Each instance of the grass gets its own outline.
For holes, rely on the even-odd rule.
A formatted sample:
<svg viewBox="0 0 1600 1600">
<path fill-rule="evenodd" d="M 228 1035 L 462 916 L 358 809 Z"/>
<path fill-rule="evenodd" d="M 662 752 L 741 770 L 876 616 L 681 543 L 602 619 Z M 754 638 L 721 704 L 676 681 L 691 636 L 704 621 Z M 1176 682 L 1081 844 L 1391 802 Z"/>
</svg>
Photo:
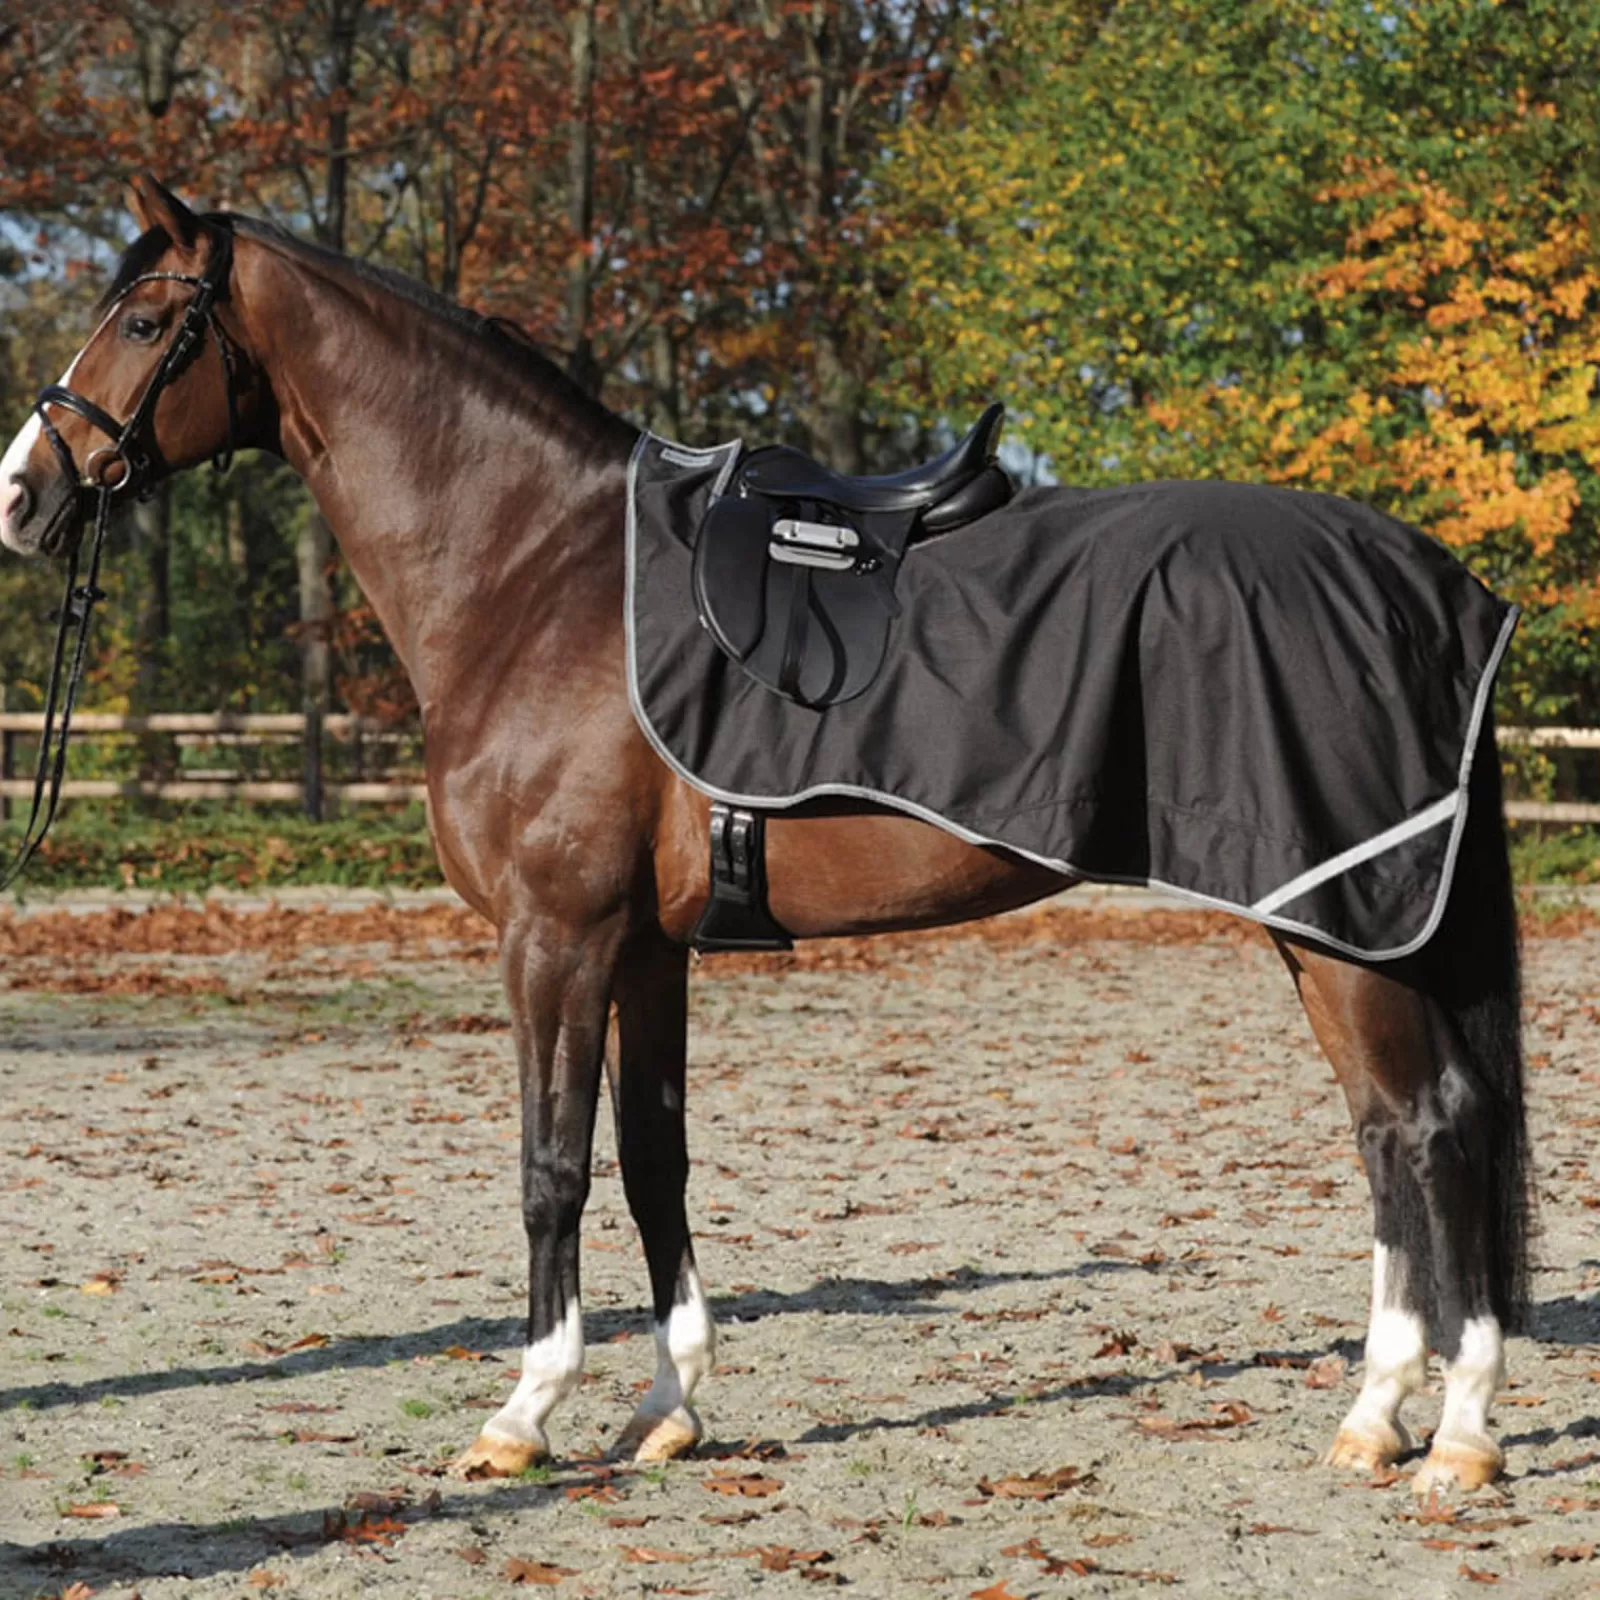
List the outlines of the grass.
<svg viewBox="0 0 1600 1600">
<path fill-rule="evenodd" d="M 425 1419 L 432 1416 L 434 1411 L 433 1405 L 424 1400 L 414 1398 L 403 1400 L 401 1409 L 407 1416 L 420 1419 Z"/>
<path fill-rule="evenodd" d="M 82 803 L 65 812 L 42 844 L 23 882 L 22 893 L 88 888 L 132 889 L 200 893 L 212 888 L 263 890 L 301 885 L 376 888 L 433 888 L 442 882 L 421 806 L 391 812 L 366 809 L 320 823 L 281 808 L 242 809 L 200 805 L 158 816 L 144 815 L 127 806 Z M 0 845 L 10 852 L 16 837 L 16 822 L 0 832 Z"/>
<path fill-rule="evenodd" d="M 1513 872 L 1519 884 L 1554 883 L 1580 885 L 1600 883 L 1600 829 L 1584 827 L 1552 828 L 1548 826 L 1516 825 L 1511 830 L 1511 853 Z"/>
<path fill-rule="evenodd" d="M 347 815 L 316 824 L 286 807 L 234 808 L 217 805 L 165 808 L 164 814 L 151 816 L 124 802 L 84 802 L 68 807 L 40 849 L 23 882 L 21 893 L 92 888 L 149 890 L 199 894 L 213 888 L 264 891 L 285 887 L 424 888 L 442 884 L 422 806 L 396 810 L 354 809 Z M 1512 865 L 1518 883 L 1600 884 L 1600 828 L 1518 825 L 1511 829 Z M 0 830 L 0 848 L 9 848 L 16 835 L 16 821 Z"/>
</svg>

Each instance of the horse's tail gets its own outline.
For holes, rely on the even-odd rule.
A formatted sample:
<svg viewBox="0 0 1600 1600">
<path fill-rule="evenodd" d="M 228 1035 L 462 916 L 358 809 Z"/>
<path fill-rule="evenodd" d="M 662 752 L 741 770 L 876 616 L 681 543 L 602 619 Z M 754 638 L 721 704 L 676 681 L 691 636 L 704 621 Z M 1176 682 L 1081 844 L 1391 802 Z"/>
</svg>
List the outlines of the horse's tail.
<svg viewBox="0 0 1600 1600">
<path fill-rule="evenodd" d="M 1446 909 L 1439 928 L 1422 953 L 1425 990 L 1444 1012 L 1453 1046 L 1447 1053 L 1466 1078 L 1474 1111 L 1456 1125 L 1466 1147 L 1468 1183 L 1479 1191 L 1469 1203 L 1476 1215 L 1479 1249 L 1474 1267 L 1484 1275 L 1478 1289 L 1503 1327 L 1514 1330 L 1525 1324 L 1529 1301 L 1529 1237 L 1531 1218 L 1521 1032 L 1521 992 L 1516 909 L 1502 806 L 1500 766 L 1491 718 L 1486 716 L 1472 766 L 1467 812 Z"/>
</svg>

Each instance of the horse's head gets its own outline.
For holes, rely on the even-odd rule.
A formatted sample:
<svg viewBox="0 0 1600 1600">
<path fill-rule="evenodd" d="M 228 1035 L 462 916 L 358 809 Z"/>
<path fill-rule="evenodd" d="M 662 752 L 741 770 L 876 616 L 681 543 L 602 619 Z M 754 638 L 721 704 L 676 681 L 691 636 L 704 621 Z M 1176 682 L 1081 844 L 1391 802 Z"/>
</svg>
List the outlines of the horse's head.
<svg viewBox="0 0 1600 1600">
<path fill-rule="evenodd" d="M 56 554 L 71 548 L 80 531 L 91 493 L 103 487 L 137 491 L 175 471 L 244 445 L 245 404 L 253 389 L 248 363 L 220 311 L 230 294 L 233 234 L 222 221 L 197 216 L 153 178 L 141 175 L 130 184 L 129 207 L 143 229 L 97 309 L 98 324 L 59 384 L 43 392 L 31 416 L 0 459 L 0 542 L 23 555 Z"/>
</svg>

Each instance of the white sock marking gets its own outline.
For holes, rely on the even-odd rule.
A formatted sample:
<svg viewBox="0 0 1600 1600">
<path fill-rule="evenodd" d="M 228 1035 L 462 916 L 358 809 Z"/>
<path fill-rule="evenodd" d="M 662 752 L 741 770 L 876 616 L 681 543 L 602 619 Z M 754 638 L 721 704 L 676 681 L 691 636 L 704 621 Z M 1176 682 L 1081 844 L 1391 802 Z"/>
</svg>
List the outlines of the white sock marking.
<svg viewBox="0 0 1600 1600">
<path fill-rule="evenodd" d="M 697 1272 L 692 1267 L 687 1271 L 686 1299 L 674 1305 L 665 1322 L 656 1325 L 657 1369 L 652 1385 L 638 1408 L 641 1412 L 654 1417 L 673 1417 L 688 1426 L 694 1425 L 687 1407 L 697 1385 L 714 1364 L 715 1329 Z"/>
<path fill-rule="evenodd" d="M 1385 1245 L 1374 1242 L 1372 1304 L 1365 1354 L 1363 1387 L 1341 1426 L 1343 1430 L 1370 1435 L 1398 1429 L 1399 1410 L 1407 1397 L 1425 1383 L 1427 1354 L 1426 1331 L 1421 1315 L 1405 1306 L 1404 1266 Z"/>
<path fill-rule="evenodd" d="M 576 1389 L 581 1379 L 584 1351 L 581 1307 L 576 1300 L 567 1309 L 561 1324 L 540 1340 L 525 1347 L 520 1378 L 510 1399 L 484 1426 L 483 1433 L 548 1447 L 543 1425 L 556 1406 Z"/>
<path fill-rule="evenodd" d="M 1499 1323 L 1492 1315 L 1467 1319 L 1463 1326 L 1457 1358 L 1447 1366 L 1442 1418 L 1435 1441 L 1485 1447 L 1488 1416 L 1496 1392 L 1504 1378 L 1504 1343 Z"/>
</svg>

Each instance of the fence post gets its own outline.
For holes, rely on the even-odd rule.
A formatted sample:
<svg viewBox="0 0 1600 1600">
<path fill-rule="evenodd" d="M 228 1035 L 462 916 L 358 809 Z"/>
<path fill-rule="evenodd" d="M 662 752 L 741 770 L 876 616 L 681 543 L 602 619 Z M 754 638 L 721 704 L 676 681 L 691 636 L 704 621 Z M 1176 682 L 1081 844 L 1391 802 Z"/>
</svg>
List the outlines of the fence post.
<svg viewBox="0 0 1600 1600">
<path fill-rule="evenodd" d="M 323 710 L 316 702 L 308 700 L 305 705 L 303 784 L 305 813 L 310 820 L 320 822 L 323 818 Z"/>
<path fill-rule="evenodd" d="M 0 736 L 0 779 L 8 781 L 14 777 L 16 734 L 7 728 Z M 6 796 L 0 799 L 0 820 L 11 821 L 13 811 L 11 799 Z M 0 684 L 0 712 L 7 709 L 7 686 Z"/>
</svg>

